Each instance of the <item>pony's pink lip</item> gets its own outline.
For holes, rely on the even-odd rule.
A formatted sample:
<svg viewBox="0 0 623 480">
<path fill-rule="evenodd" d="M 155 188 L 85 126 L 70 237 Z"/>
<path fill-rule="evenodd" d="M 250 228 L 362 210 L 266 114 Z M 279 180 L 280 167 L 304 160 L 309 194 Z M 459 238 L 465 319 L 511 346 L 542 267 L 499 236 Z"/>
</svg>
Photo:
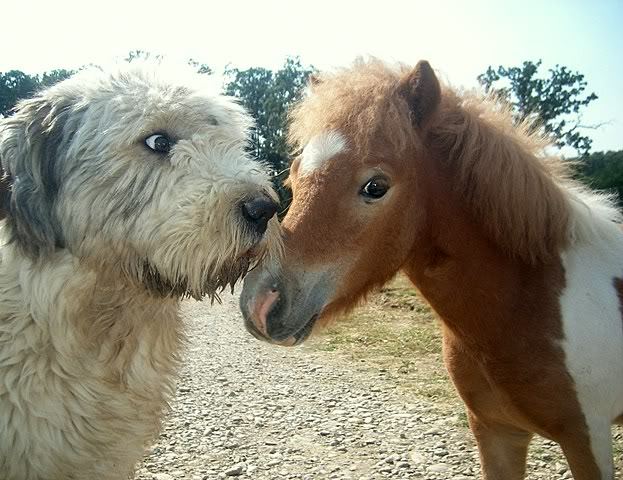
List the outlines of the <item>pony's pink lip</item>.
<svg viewBox="0 0 623 480">
<path fill-rule="evenodd" d="M 266 293 L 258 298 L 258 299 L 255 303 L 255 308 L 249 310 L 253 312 L 252 318 L 253 318 L 255 325 L 262 335 L 268 337 L 267 328 L 267 317 L 270 310 L 279 297 L 279 291 L 271 289 Z"/>
</svg>

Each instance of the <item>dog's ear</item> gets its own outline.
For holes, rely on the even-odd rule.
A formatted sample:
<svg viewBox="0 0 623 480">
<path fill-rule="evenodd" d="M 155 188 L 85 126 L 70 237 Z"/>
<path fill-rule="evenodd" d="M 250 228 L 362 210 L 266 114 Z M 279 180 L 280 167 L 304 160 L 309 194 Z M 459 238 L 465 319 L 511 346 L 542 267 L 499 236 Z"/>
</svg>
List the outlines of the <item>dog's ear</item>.
<svg viewBox="0 0 623 480">
<path fill-rule="evenodd" d="M 410 72 L 399 82 L 397 93 L 405 98 L 410 108 L 413 123 L 416 128 L 423 128 L 436 110 L 441 100 L 441 90 L 439 82 L 432 68 L 428 62 L 423 60 L 418 62 L 415 68 Z"/>
<path fill-rule="evenodd" d="M 68 102 L 47 97 L 44 94 L 20 103 L 15 114 L 0 123 L 0 159 L 9 191 L 6 192 L 5 201 L 1 207 L 8 220 L 14 238 L 25 252 L 35 257 L 42 253 L 51 251 L 63 245 L 62 231 L 54 214 L 54 209 L 60 180 L 58 170 L 59 147 L 66 135 L 64 125 L 69 109 Z"/>
</svg>

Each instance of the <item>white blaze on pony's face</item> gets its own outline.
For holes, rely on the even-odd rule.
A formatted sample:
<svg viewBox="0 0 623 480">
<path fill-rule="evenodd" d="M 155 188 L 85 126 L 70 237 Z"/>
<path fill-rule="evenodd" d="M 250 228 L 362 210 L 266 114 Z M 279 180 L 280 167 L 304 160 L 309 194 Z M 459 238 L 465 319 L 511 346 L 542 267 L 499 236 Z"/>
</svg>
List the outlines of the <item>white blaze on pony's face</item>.
<svg viewBox="0 0 623 480">
<path fill-rule="evenodd" d="M 323 84 L 316 85 L 317 90 L 305 99 L 294 115 L 293 131 L 310 129 L 296 138 L 303 151 L 291 164 L 289 181 L 293 194 L 293 201 L 282 223 L 285 246 L 285 258 L 250 273 L 240 298 L 248 329 L 257 337 L 288 345 L 302 342 L 310 333 L 318 318 L 327 319 L 354 306 L 365 293 L 390 279 L 403 265 L 423 224 L 425 207 L 421 199 L 422 188 L 414 168 L 414 157 L 421 154 L 418 136 L 439 98 L 439 86 L 429 66 L 381 87 L 384 91 L 356 97 L 359 101 L 353 104 L 327 100 L 324 95 L 333 95 L 331 89 L 323 90 Z M 350 85 L 345 85 L 340 100 L 352 93 Z M 378 121 L 380 129 L 365 129 Z M 372 148 L 377 143 L 385 148 Z M 420 79 L 412 82 L 414 74 Z"/>
<path fill-rule="evenodd" d="M 309 174 L 320 168 L 332 158 L 339 154 L 347 151 L 347 144 L 345 138 L 338 131 L 331 131 L 315 136 L 305 147 L 302 153 L 299 167 L 299 171 L 301 175 Z"/>
<path fill-rule="evenodd" d="M 276 217 L 276 197 L 264 167 L 250 159 L 245 151 L 251 119 L 236 102 L 210 90 L 204 77 L 154 65 L 131 65 L 110 73 L 86 70 L 21 104 L 16 114 L 3 122 L 0 138 L 2 164 L 14 181 L 9 208 L 13 234 L 27 255 L 35 258 L 61 247 L 101 268 L 103 259 L 116 258 L 111 268 L 118 268 L 159 295 L 210 295 L 239 278 L 269 248 L 277 248 L 280 242 Z"/>
</svg>

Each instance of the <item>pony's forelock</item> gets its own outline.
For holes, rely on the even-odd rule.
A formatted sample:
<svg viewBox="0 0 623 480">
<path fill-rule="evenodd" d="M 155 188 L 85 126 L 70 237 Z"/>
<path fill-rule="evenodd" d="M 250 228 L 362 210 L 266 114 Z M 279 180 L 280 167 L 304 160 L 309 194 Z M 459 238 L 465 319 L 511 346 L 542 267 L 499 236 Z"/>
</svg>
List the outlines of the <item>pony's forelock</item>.
<svg viewBox="0 0 623 480">
<path fill-rule="evenodd" d="M 330 130 L 347 131 L 351 141 L 359 156 L 367 156 L 374 147 L 371 141 L 377 133 L 391 144 L 393 152 L 404 152 L 414 139 L 410 121 L 409 109 L 404 98 L 394 94 L 401 78 L 409 70 L 406 66 L 398 64 L 391 66 L 377 59 L 364 60 L 358 59 L 351 68 L 322 73 L 316 76 L 308 94 L 290 113 L 289 142 L 295 150 L 300 150 L 315 136 Z"/>
</svg>

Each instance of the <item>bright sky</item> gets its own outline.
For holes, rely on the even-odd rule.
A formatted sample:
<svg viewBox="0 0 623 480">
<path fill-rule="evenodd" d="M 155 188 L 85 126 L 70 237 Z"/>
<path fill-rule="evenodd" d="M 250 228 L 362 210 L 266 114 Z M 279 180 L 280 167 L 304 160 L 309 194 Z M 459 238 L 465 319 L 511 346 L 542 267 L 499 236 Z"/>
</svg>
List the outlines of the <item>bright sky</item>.
<svg viewBox="0 0 623 480">
<path fill-rule="evenodd" d="M 336 0 L 224 0 L 220 2 L 180 0 L 109 0 L 102 2 L 63 0 L 4 0 L 0 9 L 3 20 L 0 53 L 0 71 L 15 69 L 36 73 L 54 68 L 74 68 L 87 63 L 104 64 L 125 56 L 129 50 L 139 49 L 182 59 L 192 58 L 219 71 L 228 63 L 238 67 L 261 66 L 277 69 L 287 55 L 298 55 L 306 63 L 321 69 L 348 64 L 358 55 L 372 54 L 382 58 L 414 64 L 420 59 L 428 59 L 441 76 L 456 86 L 475 86 L 477 75 L 489 65 L 519 65 L 522 61 L 542 59 L 546 67 L 562 64 L 585 74 L 589 89 L 600 97 L 586 111 L 583 124 L 610 122 L 589 135 L 594 139 L 593 150 L 623 150 L 623 0 L 527 0 L 508 2 L 497 0 L 464 1 L 460 0 L 383 0 L 348 2 Z"/>
</svg>

